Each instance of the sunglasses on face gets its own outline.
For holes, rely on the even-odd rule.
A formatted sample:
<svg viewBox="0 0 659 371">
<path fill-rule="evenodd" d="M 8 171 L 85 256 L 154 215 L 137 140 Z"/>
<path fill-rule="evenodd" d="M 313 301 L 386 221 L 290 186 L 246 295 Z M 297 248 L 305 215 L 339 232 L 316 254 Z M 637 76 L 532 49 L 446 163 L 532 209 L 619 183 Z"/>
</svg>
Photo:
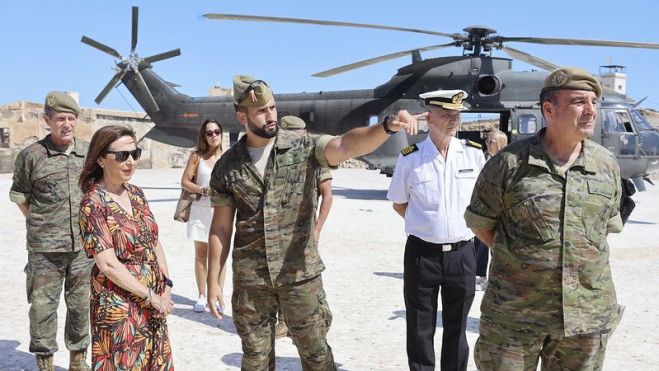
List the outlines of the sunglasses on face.
<svg viewBox="0 0 659 371">
<path fill-rule="evenodd" d="M 114 154 L 115 156 L 116 161 L 121 162 L 127 161 L 129 156 L 130 155 L 136 162 L 141 157 L 142 149 L 140 148 L 136 148 L 135 150 L 129 151 L 106 151 L 106 155 L 108 153 Z"/>
<path fill-rule="evenodd" d="M 205 134 L 207 137 L 218 136 L 222 134 L 222 131 L 219 129 L 215 129 L 213 130 L 207 130 L 206 129 Z"/>
</svg>

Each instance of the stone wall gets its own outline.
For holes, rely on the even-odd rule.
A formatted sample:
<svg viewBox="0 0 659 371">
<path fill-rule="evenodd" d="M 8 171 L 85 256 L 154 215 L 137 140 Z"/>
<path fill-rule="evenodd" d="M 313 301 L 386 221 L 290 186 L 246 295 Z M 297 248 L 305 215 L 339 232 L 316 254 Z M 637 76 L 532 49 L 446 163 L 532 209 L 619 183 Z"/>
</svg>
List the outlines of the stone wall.
<svg viewBox="0 0 659 371">
<path fill-rule="evenodd" d="M 43 104 L 22 101 L 0 106 L 0 158 L 0 173 L 9 173 L 13 172 L 14 161 L 19 152 L 27 146 L 44 137 L 50 132 L 43 118 Z M 150 120 L 144 119 L 145 113 L 86 108 L 82 108 L 76 127 L 76 136 L 88 141 L 96 130 L 103 126 L 114 124 L 131 126 L 136 132 L 138 139 L 143 137 L 154 125 Z M 150 139 L 142 138 L 138 145 L 143 149 L 143 156 L 138 162 L 138 168 L 183 168 L 186 164 L 192 149 L 178 147 L 156 142 Z M 229 147 L 229 135 L 225 133 L 223 140 L 224 149 Z"/>
</svg>

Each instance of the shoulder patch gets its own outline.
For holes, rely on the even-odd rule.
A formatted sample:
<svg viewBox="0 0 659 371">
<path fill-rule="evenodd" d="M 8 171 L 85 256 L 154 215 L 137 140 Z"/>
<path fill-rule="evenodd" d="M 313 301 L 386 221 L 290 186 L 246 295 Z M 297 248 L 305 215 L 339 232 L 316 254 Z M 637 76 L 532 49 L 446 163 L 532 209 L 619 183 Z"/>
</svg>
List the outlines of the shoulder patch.
<svg viewBox="0 0 659 371">
<path fill-rule="evenodd" d="M 466 140 L 465 143 L 465 145 L 476 148 L 481 149 L 482 149 L 482 145 L 476 142 L 470 140 Z"/>
<path fill-rule="evenodd" d="M 415 144 L 413 144 L 402 149 L 400 153 L 404 156 L 406 156 L 416 151 L 418 151 L 419 147 Z"/>
</svg>

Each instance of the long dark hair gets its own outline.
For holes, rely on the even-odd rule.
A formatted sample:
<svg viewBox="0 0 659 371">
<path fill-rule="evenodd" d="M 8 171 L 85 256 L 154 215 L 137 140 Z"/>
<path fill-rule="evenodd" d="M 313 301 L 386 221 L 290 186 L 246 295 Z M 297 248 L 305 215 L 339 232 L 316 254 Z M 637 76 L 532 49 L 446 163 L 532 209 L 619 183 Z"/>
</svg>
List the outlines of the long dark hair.
<svg viewBox="0 0 659 371">
<path fill-rule="evenodd" d="M 220 137 L 219 151 L 222 152 L 222 144 L 223 128 L 221 124 L 217 121 L 213 119 L 208 119 L 204 121 L 199 130 L 197 144 L 194 152 L 201 157 L 207 153 L 209 149 L 208 143 L 206 139 L 205 131 L 207 126 L 212 123 L 217 125 L 221 132 Z"/>
<path fill-rule="evenodd" d="M 99 181 L 103 176 L 103 170 L 97 163 L 98 158 L 104 155 L 112 143 L 122 137 L 129 136 L 133 138 L 137 142 L 135 133 L 131 128 L 118 125 L 108 125 L 97 130 L 92 137 L 89 148 L 78 182 L 79 186 L 83 192 L 88 192 L 92 184 Z"/>
</svg>

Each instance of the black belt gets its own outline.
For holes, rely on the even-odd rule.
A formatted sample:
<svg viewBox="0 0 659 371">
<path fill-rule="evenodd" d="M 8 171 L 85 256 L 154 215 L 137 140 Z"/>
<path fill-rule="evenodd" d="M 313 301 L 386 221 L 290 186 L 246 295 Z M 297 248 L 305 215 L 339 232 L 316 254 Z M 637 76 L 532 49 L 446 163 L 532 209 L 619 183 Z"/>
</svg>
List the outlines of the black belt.
<svg viewBox="0 0 659 371">
<path fill-rule="evenodd" d="M 441 249 L 442 252 L 446 252 L 455 251 L 471 243 L 473 243 L 473 239 L 466 240 L 453 243 L 445 243 L 443 244 L 431 243 L 413 235 L 409 235 L 409 239 L 413 240 L 415 242 L 426 246 L 432 248 L 436 248 Z"/>
</svg>

